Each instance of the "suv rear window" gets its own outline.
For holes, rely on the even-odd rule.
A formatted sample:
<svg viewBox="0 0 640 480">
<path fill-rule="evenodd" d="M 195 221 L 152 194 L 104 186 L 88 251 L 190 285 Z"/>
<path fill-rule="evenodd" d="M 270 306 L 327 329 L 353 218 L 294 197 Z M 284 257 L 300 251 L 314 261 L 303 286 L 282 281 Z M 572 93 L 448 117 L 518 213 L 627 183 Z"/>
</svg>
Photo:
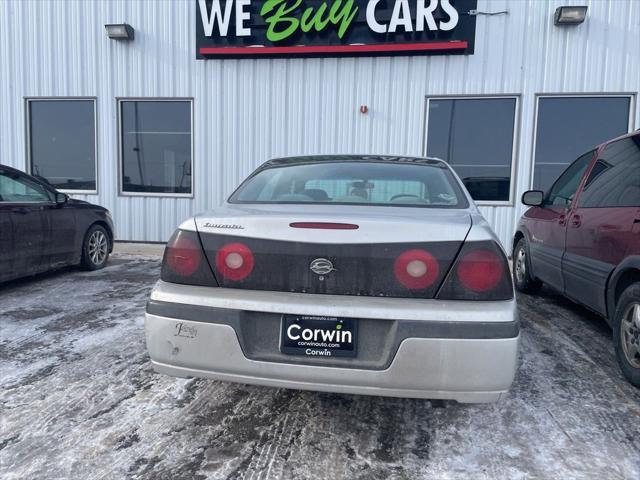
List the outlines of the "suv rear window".
<svg viewBox="0 0 640 480">
<path fill-rule="evenodd" d="M 310 163 L 271 167 L 258 171 L 247 179 L 230 197 L 229 203 L 309 204 L 342 204 L 388 206 L 400 206 L 446 208 L 466 208 L 468 203 L 456 179 L 446 165 L 438 163 L 430 164 L 407 164 L 386 162 L 356 161 L 326 161 L 321 163 Z"/>
</svg>

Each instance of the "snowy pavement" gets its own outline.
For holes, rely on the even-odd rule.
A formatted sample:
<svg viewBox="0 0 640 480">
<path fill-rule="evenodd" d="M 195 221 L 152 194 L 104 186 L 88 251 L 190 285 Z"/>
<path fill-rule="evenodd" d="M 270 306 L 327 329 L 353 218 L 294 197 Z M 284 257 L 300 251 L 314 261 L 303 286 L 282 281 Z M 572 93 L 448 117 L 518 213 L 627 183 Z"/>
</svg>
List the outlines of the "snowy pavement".
<svg viewBox="0 0 640 480">
<path fill-rule="evenodd" d="M 547 291 L 540 297 L 520 297 L 522 333 L 520 368 L 509 396 L 497 404 L 475 405 L 293 391 L 198 380 L 175 379 L 153 373 L 144 345 L 143 313 L 148 294 L 159 273 L 159 260 L 153 257 L 115 255 L 107 269 L 93 273 L 70 269 L 0 286 L 0 479 L 95 479 L 142 478 L 179 479 L 294 478 L 403 479 L 416 478 L 457 479 L 640 478 L 640 391 L 625 382 L 615 362 L 610 330 L 600 318 Z"/>
</svg>

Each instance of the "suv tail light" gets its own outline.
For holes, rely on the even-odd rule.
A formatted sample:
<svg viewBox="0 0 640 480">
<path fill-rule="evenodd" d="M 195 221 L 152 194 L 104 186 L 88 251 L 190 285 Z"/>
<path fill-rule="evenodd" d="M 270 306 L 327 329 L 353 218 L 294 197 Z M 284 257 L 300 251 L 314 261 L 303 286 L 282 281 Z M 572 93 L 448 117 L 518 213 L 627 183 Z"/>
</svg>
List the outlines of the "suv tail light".
<svg viewBox="0 0 640 480">
<path fill-rule="evenodd" d="M 161 273 L 161 279 L 167 282 L 191 285 L 214 286 L 218 286 L 203 252 L 197 233 L 195 232 L 183 230 L 177 230 L 172 236 L 166 246 L 163 258 Z"/>
<path fill-rule="evenodd" d="M 465 243 L 460 252 L 455 263 L 449 272 L 436 298 L 446 300 L 508 300 L 513 298 L 513 287 L 507 259 L 502 251 L 496 243 L 491 241 Z"/>
<path fill-rule="evenodd" d="M 253 253 L 246 245 L 238 242 L 224 245 L 216 254 L 215 261 L 217 271 L 221 273 L 224 278 L 234 281 L 240 281 L 246 278 L 252 271 L 255 263 Z"/>
<path fill-rule="evenodd" d="M 397 280 L 405 287 L 412 290 L 421 290 L 430 287 L 439 276 L 439 263 L 433 255 L 425 250 L 421 249 L 412 249 L 404 252 L 398 256 L 394 263 L 394 273 Z"/>
</svg>

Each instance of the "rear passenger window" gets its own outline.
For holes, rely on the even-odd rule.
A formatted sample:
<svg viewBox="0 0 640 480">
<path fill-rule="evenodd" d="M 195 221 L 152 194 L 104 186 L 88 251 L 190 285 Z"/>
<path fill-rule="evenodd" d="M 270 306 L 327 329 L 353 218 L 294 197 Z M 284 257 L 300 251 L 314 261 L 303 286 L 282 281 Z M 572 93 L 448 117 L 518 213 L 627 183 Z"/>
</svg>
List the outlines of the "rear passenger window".
<svg viewBox="0 0 640 480">
<path fill-rule="evenodd" d="M 640 207 L 640 135 L 636 135 L 611 143 L 606 147 L 599 157 L 590 173 L 579 201 L 579 207 L 586 208 L 609 207 Z"/>
</svg>

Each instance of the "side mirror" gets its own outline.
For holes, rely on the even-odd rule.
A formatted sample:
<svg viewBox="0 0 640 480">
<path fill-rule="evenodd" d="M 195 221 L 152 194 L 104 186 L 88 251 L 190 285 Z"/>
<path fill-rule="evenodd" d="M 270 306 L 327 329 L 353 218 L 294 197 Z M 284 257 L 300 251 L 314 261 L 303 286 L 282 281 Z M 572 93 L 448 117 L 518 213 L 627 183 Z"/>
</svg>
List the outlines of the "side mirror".
<svg viewBox="0 0 640 480">
<path fill-rule="evenodd" d="M 543 202 L 544 198 L 544 192 L 539 190 L 530 190 L 523 193 L 521 201 L 524 205 L 531 206 L 541 206 Z"/>
<path fill-rule="evenodd" d="M 66 194 L 58 192 L 56 192 L 55 197 L 55 201 L 57 205 L 62 205 L 68 202 L 69 196 Z"/>
</svg>

